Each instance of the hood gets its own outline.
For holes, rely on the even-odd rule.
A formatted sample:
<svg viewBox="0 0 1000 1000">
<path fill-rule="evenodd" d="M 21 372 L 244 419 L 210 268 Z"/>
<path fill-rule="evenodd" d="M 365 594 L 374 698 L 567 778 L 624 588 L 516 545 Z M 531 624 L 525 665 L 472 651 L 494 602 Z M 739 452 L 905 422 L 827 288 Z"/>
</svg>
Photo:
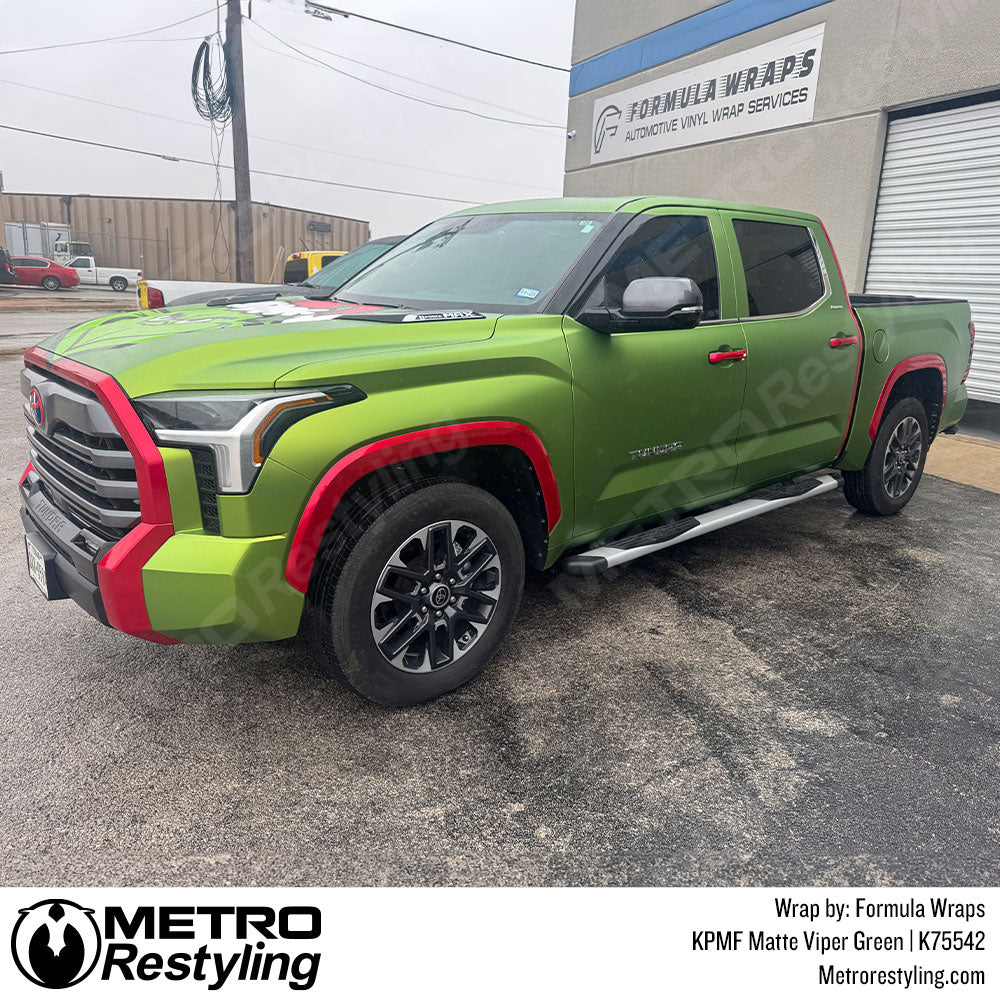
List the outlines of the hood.
<svg viewBox="0 0 1000 1000">
<path fill-rule="evenodd" d="M 497 318 L 469 311 L 441 312 L 407 310 L 291 297 L 264 302 L 235 303 L 223 306 L 194 306 L 127 313 L 92 320 L 42 341 L 39 347 L 112 375 L 130 396 L 173 390 L 271 388 L 289 371 L 322 362 L 327 369 L 342 360 L 345 365 L 365 356 L 397 354 L 491 338 Z"/>
</svg>

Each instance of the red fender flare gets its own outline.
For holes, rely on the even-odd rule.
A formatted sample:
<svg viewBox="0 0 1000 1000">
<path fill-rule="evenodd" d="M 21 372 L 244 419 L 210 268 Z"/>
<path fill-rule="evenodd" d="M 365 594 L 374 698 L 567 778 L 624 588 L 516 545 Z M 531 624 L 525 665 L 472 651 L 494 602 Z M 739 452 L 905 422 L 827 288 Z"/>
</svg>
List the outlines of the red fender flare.
<svg viewBox="0 0 1000 1000">
<path fill-rule="evenodd" d="M 285 578 L 291 586 L 303 593 L 307 591 L 316 555 L 334 511 L 348 489 L 361 478 L 379 468 L 428 454 L 487 445 L 504 445 L 517 448 L 530 460 L 539 482 L 546 510 L 547 522 L 550 532 L 559 519 L 561 511 L 558 487 L 549 457 L 539 437 L 529 428 L 519 423 L 507 421 L 483 421 L 429 428 L 366 444 L 338 460 L 322 478 L 308 500 L 293 537 L 286 565 Z"/>
<path fill-rule="evenodd" d="M 104 407 L 133 457 L 135 463 L 141 519 L 100 561 L 97 568 L 99 590 L 109 624 L 122 632 L 161 644 L 173 644 L 178 641 L 152 630 L 143 592 L 142 568 L 159 547 L 175 533 L 163 459 L 152 438 L 122 388 L 112 376 L 69 359 L 61 358 L 33 346 L 24 355 L 26 364 L 51 372 L 92 392 Z"/>
<path fill-rule="evenodd" d="M 874 440 L 878 430 L 888 398 L 895 384 L 901 376 L 909 372 L 919 370 L 936 369 L 940 373 L 942 380 L 942 394 L 941 407 L 943 416 L 947 395 L 947 373 L 944 361 L 938 355 L 923 355 L 903 360 L 894 367 L 887 378 L 879 397 L 869 427 L 869 438 Z"/>
</svg>

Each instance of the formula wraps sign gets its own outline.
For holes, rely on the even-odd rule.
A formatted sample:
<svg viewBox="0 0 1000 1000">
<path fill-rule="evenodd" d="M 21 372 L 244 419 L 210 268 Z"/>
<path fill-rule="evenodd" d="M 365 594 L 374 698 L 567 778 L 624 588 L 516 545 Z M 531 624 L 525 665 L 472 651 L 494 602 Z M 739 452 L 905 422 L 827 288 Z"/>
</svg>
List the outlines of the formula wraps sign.
<svg viewBox="0 0 1000 1000">
<path fill-rule="evenodd" d="M 770 130 L 811 121 L 813 116 L 825 24 L 820 24 L 732 55 L 594 101 L 591 163 L 599 163 Z"/>
</svg>

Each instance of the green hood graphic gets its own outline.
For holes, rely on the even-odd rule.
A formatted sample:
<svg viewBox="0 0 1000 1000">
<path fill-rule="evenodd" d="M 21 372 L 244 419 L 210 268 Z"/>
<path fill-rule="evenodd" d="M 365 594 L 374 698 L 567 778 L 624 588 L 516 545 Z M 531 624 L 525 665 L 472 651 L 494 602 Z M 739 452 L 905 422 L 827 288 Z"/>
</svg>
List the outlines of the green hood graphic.
<svg viewBox="0 0 1000 1000">
<path fill-rule="evenodd" d="M 492 335 L 497 317 L 468 312 L 463 314 L 426 312 L 294 298 L 221 306 L 193 306 L 127 313 L 92 320 L 42 341 L 41 348 L 113 375 L 130 396 L 172 390 L 271 388 L 288 372 L 307 365 L 354 361 L 363 356 L 394 354 L 487 339 Z M 363 319 L 366 313 L 379 319 Z"/>
</svg>

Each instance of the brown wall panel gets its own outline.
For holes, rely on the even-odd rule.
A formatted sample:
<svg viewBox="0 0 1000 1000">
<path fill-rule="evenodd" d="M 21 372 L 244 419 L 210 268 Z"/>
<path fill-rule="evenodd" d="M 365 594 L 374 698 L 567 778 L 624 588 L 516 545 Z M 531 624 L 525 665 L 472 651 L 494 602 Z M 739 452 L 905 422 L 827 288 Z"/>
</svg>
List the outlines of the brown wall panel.
<svg viewBox="0 0 1000 1000">
<path fill-rule="evenodd" d="M 234 213 L 232 203 L 197 200 L 73 196 L 68 213 L 60 195 L 1 193 L 0 198 L 0 239 L 4 222 L 70 224 L 75 238 L 90 241 L 101 265 L 142 268 L 148 277 L 200 280 L 235 280 Z M 287 253 L 309 249 L 349 250 L 370 239 L 369 224 L 364 221 L 255 202 L 253 206 L 255 281 L 269 280 L 280 247 Z M 330 233 L 309 232 L 310 220 L 330 225 Z"/>
</svg>

